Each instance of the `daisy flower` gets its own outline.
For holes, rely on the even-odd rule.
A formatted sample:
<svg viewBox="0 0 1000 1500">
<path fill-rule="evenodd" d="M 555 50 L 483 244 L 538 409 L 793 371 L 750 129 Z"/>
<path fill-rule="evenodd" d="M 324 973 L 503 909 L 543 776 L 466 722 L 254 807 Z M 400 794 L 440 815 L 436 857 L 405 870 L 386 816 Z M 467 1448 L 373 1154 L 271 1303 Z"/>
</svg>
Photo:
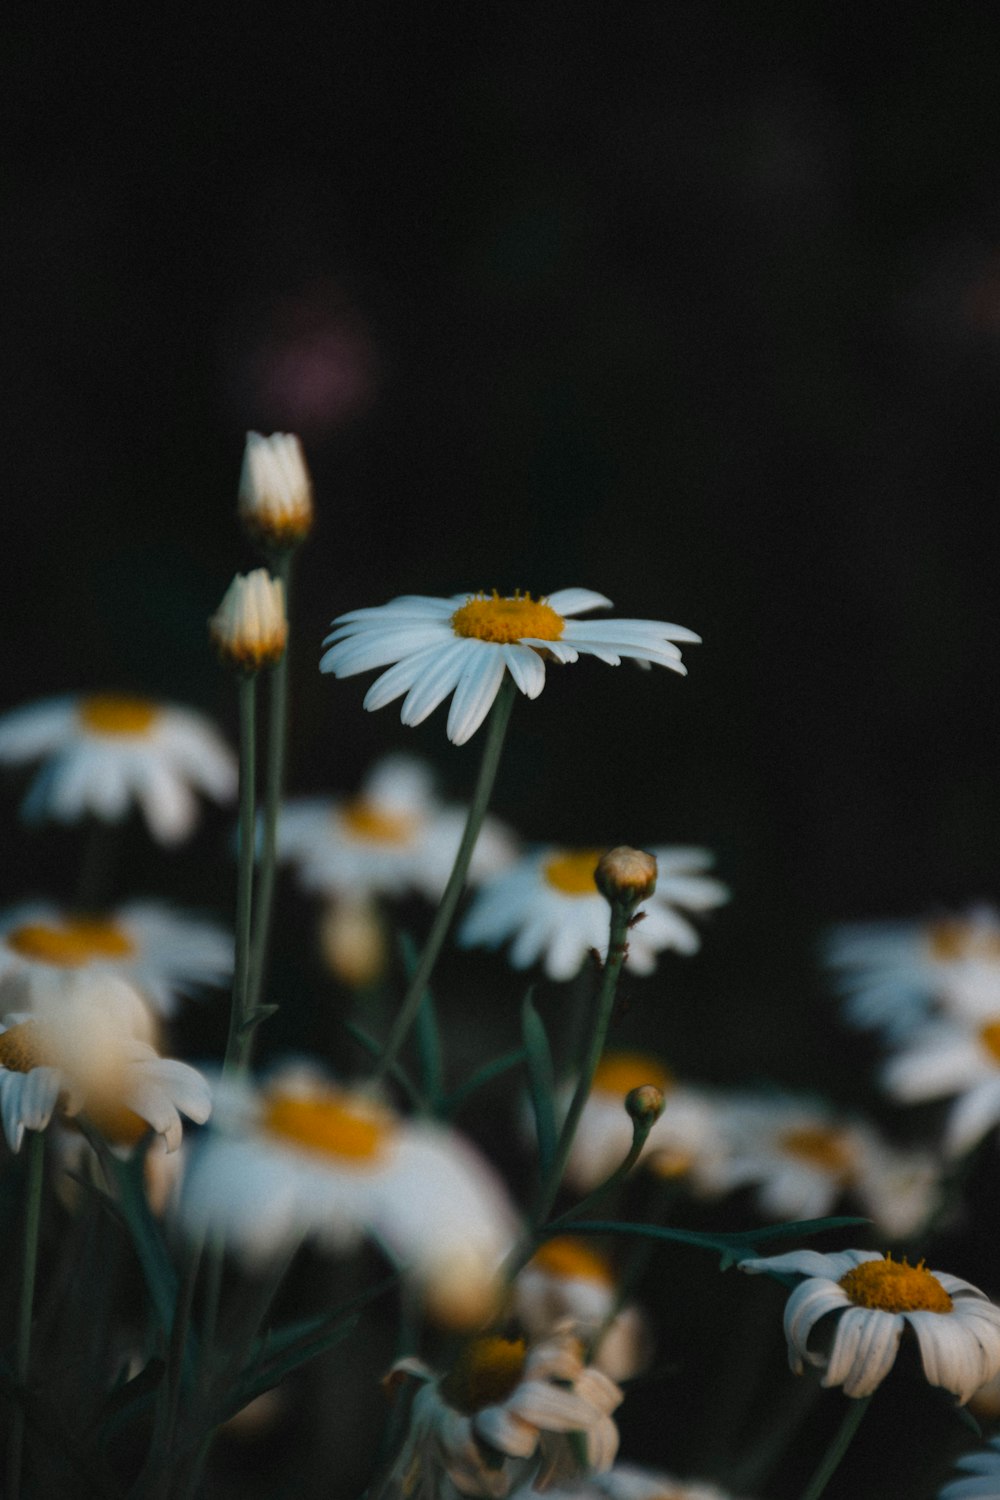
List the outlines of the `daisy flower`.
<svg viewBox="0 0 1000 1500">
<path fill-rule="evenodd" d="M 365 778 L 355 798 L 307 797 L 284 803 L 278 825 L 278 856 L 294 863 L 300 883 L 307 890 L 356 901 L 374 895 L 401 896 L 415 890 L 436 902 L 446 886 L 464 830 L 467 809 L 444 804 L 435 793 L 431 772 L 421 761 L 406 755 L 383 757 Z M 486 817 L 473 854 L 469 879 L 477 883 L 510 865 L 516 851 L 513 835 L 497 820 Z"/>
<path fill-rule="evenodd" d="M 571 850 L 549 847 L 529 855 L 485 886 L 475 899 L 458 931 L 458 941 L 465 946 L 483 945 L 494 948 L 512 939 L 509 960 L 519 970 L 540 961 L 549 979 L 568 980 L 577 974 L 592 948 L 605 955 L 609 936 L 609 905 L 595 883 L 595 870 L 603 852 L 599 849 Z M 685 913 L 709 911 L 729 898 L 726 886 L 702 873 L 713 861 L 705 849 L 666 847 L 653 849 L 658 868 L 655 892 L 637 907 L 643 918 L 629 932 L 626 967 L 643 976 L 655 970 L 657 953 L 668 948 L 689 956 L 700 948 L 700 934 Z"/>
<path fill-rule="evenodd" d="M 313 520 L 312 484 L 299 439 L 295 434 L 275 433 L 266 437 L 256 432 L 248 432 L 239 484 L 238 509 L 240 518 L 250 534 L 267 548 L 280 549 L 298 545 L 310 531 Z"/>
<path fill-rule="evenodd" d="M 499 1267 L 518 1237 L 519 1223 L 505 1190 L 489 1165 L 455 1132 L 423 1122 L 408 1122 L 360 1090 L 338 1087 L 312 1068 L 293 1068 L 276 1073 L 258 1092 L 246 1083 L 230 1081 L 219 1088 L 216 1129 L 200 1142 L 187 1175 L 179 1210 L 182 1226 L 192 1233 L 210 1232 L 247 1263 L 262 1265 L 288 1254 L 307 1236 L 336 1251 L 351 1249 L 369 1232 L 386 1246 L 424 1296 L 437 1320 L 462 1326 L 491 1313 L 497 1296 Z"/>
<path fill-rule="evenodd" d="M 237 786 L 236 759 L 211 723 L 203 716 L 191 710 L 138 697 L 103 695 L 53 698 L 23 707 L 0 717 L 0 764 L 17 765 L 40 759 L 44 762 L 27 794 L 21 813 L 28 819 L 76 822 L 87 812 L 107 822 L 121 822 L 134 804 L 138 804 L 155 839 L 173 846 L 191 835 L 198 816 L 194 790 L 221 802 L 232 800 Z"/>
<path fill-rule="evenodd" d="M 449 1480 L 463 1495 L 505 1497 L 515 1482 L 533 1479 L 536 1491 L 611 1466 L 618 1447 L 618 1432 L 611 1415 L 622 1399 L 622 1391 L 605 1374 L 584 1364 L 580 1343 L 568 1327 L 529 1347 L 524 1340 L 489 1334 L 470 1339 L 447 1374 L 437 1378 L 427 1366 L 412 1358 L 397 1363 L 389 1382 L 408 1374 L 425 1381 L 412 1406 L 409 1434 L 394 1471 L 399 1483 L 395 1492 L 415 1500 L 443 1500 Z"/>
<path fill-rule="evenodd" d="M 1000 1439 L 995 1438 L 979 1451 L 962 1456 L 955 1466 L 962 1471 L 962 1476 L 946 1483 L 938 1493 L 937 1500 L 1000 1500 Z"/>
<path fill-rule="evenodd" d="M 741 1271 L 801 1276 L 787 1303 L 784 1318 L 790 1366 L 797 1375 L 802 1373 L 805 1361 L 823 1371 L 823 1386 L 842 1385 L 848 1397 L 870 1396 L 893 1367 L 905 1328 L 915 1336 L 927 1382 L 952 1392 L 961 1404 L 967 1402 L 981 1385 L 1000 1370 L 1000 1310 L 980 1290 L 955 1275 L 895 1261 L 869 1250 L 851 1250 L 828 1254 L 805 1250 L 740 1262 Z M 811 1338 L 819 1321 L 830 1316 L 826 1337 L 811 1347 Z"/>
<path fill-rule="evenodd" d="M 653 1347 L 647 1322 L 637 1307 L 629 1304 L 613 1315 L 618 1294 L 617 1279 L 610 1261 L 586 1244 L 580 1237 L 568 1235 L 545 1240 L 518 1275 L 513 1286 L 513 1314 L 532 1340 L 548 1336 L 556 1326 L 568 1324 L 587 1347 L 607 1322 L 607 1327 L 591 1356 L 593 1364 L 615 1381 L 627 1380 L 647 1366 Z"/>
<path fill-rule="evenodd" d="M 886 1064 L 881 1075 L 884 1086 L 895 1099 L 909 1103 L 958 1095 L 949 1111 L 945 1128 L 944 1151 L 952 1157 L 970 1151 L 1000 1120 L 1000 1012 L 977 1026 L 944 1020 L 927 1022 Z"/>
<path fill-rule="evenodd" d="M 550 1500 L 735 1500 L 730 1494 L 712 1485 L 700 1482 L 683 1480 L 635 1466 L 617 1464 L 606 1473 L 592 1476 L 579 1484 L 547 1491 Z M 518 1490 L 511 1500 L 534 1500 L 538 1492 L 528 1486 Z"/>
<path fill-rule="evenodd" d="M 8 1144 L 14 1152 L 19 1151 L 25 1130 L 45 1130 L 57 1109 L 64 1118 L 83 1116 L 114 1143 L 135 1144 L 150 1128 L 163 1138 L 167 1151 L 176 1151 L 182 1140 L 181 1114 L 202 1124 L 212 1111 L 208 1082 L 194 1069 L 179 1061 L 161 1058 L 150 1045 L 118 1030 L 104 1011 L 77 1012 L 57 1026 L 22 1014 L 6 1015 L 0 1025 L 0 1117 Z"/>
<path fill-rule="evenodd" d="M 246 575 L 236 574 L 215 613 L 208 621 L 209 635 L 223 663 L 241 673 L 252 675 L 265 667 L 274 665 L 283 657 L 287 643 L 288 630 L 283 581 L 279 578 L 272 578 L 266 569 L 259 568 Z"/>
<path fill-rule="evenodd" d="M 676 642 L 696 643 L 701 639 L 685 627 L 645 620 L 582 621 L 571 618 L 594 609 L 611 607 L 611 601 L 594 591 L 573 587 L 536 599 L 529 594 L 459 594 L 449 598 L 401 596 L 380 607 L 354 610 L 335 619 L 319 669 L 343 678 L 376 668 L 389 667 L 368 690 L 363 707 L 374 711 L 405 695 L 400 718 L 405 725 L 418 725 L 453 692 L 447 725 L 448 738 L 457 745 L 466 742 L 483 722 L 507 672 L 521 693 L 535 699 L 544 688 L 546 660 L 573 662 L 583 653 L 615 666 L 624 657 L 686 673 Z"/>
<path fill-rule="evenodd" d="M 67 974 L 81 973 L 118 975 L 136 988 L 161 1017 L 173 1016 L 179 996 L 227 983 L 233 971 L 233 938 L 215 923 L 174 911 L 163 902 L 130 902 L 105 916 L 75 914 L 47 903 L 24 904 L 0 913 L 0 988 L 11 977 L 29 976 L 36 991 L 53 981 L 58 986 Z"/>
</svg>

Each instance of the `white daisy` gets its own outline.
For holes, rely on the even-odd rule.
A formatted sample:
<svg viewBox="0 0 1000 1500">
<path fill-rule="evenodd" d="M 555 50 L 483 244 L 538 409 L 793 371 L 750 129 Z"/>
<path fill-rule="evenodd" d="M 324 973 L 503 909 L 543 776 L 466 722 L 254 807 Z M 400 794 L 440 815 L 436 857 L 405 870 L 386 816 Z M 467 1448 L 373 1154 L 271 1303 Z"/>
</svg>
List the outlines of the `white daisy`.
<svg viewBox="0 0 1000 1500">
<path fill-rule="evenodd" d="M 625 1305 L 612 1317 L 618 1296 L 617 1280 L 611 1263 L 577 1236 L 567 1235 L 545 1240 L 518 1275 L 512 1289 L 514 1315 L 532 1340 L 545 1338 L 556 1326 L 569 1324 L 587 1348 L 601 1329 L 608 1324 L 591 1356 L 592 1363 L 615 1381 L 628 1380 L 647 1366 L 652 1352 L 652 1339 L 646 1319 L 635 1305 Z"/>
<path fill-rule="evenodd" d="M 175 1151 L 182 1141 L 181 1113 L 202 1124 L 211 1113 L 211 1097 L 207 1082 L 196 1070 L 177 1060 L 160 1058 L 152 1046 L 118 1030 L 104 1011 L 76 1011 L 58 1026 L 23 1014 L 6 1015 L 0 1025 L 0 1115 L 10 1149 L 19 1151 L 25 1129 L 44 1130 L 58 1108 L 63 1117 L 83 1116 L 112 1141 L 133 1144 L 150 1128 L 164 1139 L 167 1151 Z"/>
<path fill-rule="evenodd" d="M 847 1396 L 859 1398 L 872 1394 L 895 1363 L 904 1330 L 909 1327 L 916 1338 L 926 1379 L 966 1402 L 982 1384 L 1000 1370 L 1000 1310 L 980 1290 L 954 1275 L 884 1258 L 875 1251 L 851 1250 L 828 1254 L 805 1249 L 767 1258 L 743 1260 L 739 1268 L 750 1273 L 798 1274 L 803 1278 L 790 1295 L 783 1318 L 791 1369 L 801 1375 L 805 1361 L 823 1371 L 823 1386 L 842 1385 Z M 809 1344 L 815 1328 L 828 1314 L 832 1316 L 820 1348 Z"/>
<path fill-rule="evenodd" d="M 513 938 L 509 960 L 519 970 L 540 961 L 549 979 L 568 980 L 578 972 L 592 949 L 605 956 L 609 937 L 609 906 L 597 888 L 593 874 L 603 851 L 599 849 L 570 850 L 548 847 L 522 858 L 514 867 L 487 884 L 477 896 L 459 929 L 458 940 L 462 945 L 496 947 Z M 657 953 L 668 948 L 689 956 L 700 947 L 700 933 L 684 913 L 709 911 L 729 898 L 726 886 L 702 873 L 713 860 L 706 850 L 691 848 L 654 848 L 658 869 L 656 890 L 637 907 L 641 917 L 629 931 L 626 967 L 643 976 L 654 971 Z"/>
<path fill-rule="evenodd" d="M 334 1250 L 349 1249 L 369 1232 L 387 1246 L 424 1295 L 435 1318 L 461 1326 L 492 1311 L 498 1291 L 497 1272 L 518 1237 L 519 1223 L 505 1190 L 489 1165 L 455 1132 L 420 1121 L 407 1122 L 360 1090 L 336 1087 L 313 1069 L 297 1068 L 276 1073 L 259 1091 L 233 1082 L 220 1089 L 215 1129 L 200 1142 L 186 1179 L 180 1207 L 181 1222 L 190 1232 L 210 1232 L 248 1263 L 264 1264 L 289 1252 L 307 1235 Z"/>
<path fill-rule="evenodd" d="M 377 668 L 389 667 L 368 690 L 363 707 L 374 711 L 405 695 L 400 718 L 405 725 L 418 725 L 454 691 L 447 727 L 448 738 L 456 744 L 467 742 L 486 717 L 507 671 L 520 692 L 533 699 L 541 693 L 545 679 L 545 661 L 574 662 L 583 653 L 617 666 L 624 657 L 686 673 L 676 642 L 697 643 L 701 638 L 684 627 L 647 620 L 578 621 L 570 617 L 598 608 L 612 607 L 609 599 L 590 590 L 572 587 L 535 600 L 531 595 L 461 594 L 448 598 L 401 596 L 380 607 L 354 610 L 335 619 L 319 667 L 341 678 Z"/>
<path fill-rule="evenodd" d="M 962 1471 L 962 1476 L 946 1483 L 938 1493 L 937 1500 L 1000 1500 L 1000 1439 L 995 1438 L 979 1451 L 963 1455 L 957 1462 L 956 1467 Z"/>
<path fill-rule="evenodd" d="M 617 1464 L 606 1473 L 592 1476 L 578 1484 L 547 1491 L 550 1500 L 736 1500 L 730 1494 L 713 1485 L 697 1481 L 682 1480 L 663 1473 L 625 1464 Z M 534 1500 L 538 1492 L 527 1486 L 513 1494 L 510 1500 Z"/>
<path fill-rule="evenodd" d="M 619 1434 L 610 1414 L 622 1400 L 622 1392 L 605 1374 L 584 1364 L 580 1342 L 567 1327 L 536 1345 L 487 1333 L 468 1341 L 449 1373 L 437 1379 L 419 1360 L 403 1360 L 393 1369 L 390 1382 L 408 1374 L 426 1381 L 412 1404 L 409 1435 L 394 1470 L 395 1494 L 414 1500 L 441 1500 L 451 1493 L 448 1482 L 466 1496 L 506 1497 L 515 1483 L 533 1478 L 535 1490 L 577 1478 L 588 1471 L 608 1469 L 616 1454 Z"/>
<path fill-rule="evenodd" d="M 53 980 L 61 983 L 66 973 L 115 974 L 134 985 L 161 1017 L 173 1016 L 178 997 L 227 983 L 233 971 L 233 938 L 214 922 L 176 912 L 164 903 L 135 901 L 123 905 L 106 916 L 78 915 L 44 903 L 25 904 L 0 913 L 0 987 L 11 977 L 30 974 L 35 990 Z M 35 1002 L 21 1007 L 35 1011 Z"/>
<path fill-rule="evenodd" d="M 960 1155 L 974 1147 L 1000 1120 L 1000 1014 L 976 1026 L 943 1020 L 927 1022 L 886 1064 L 881 1077 L 886 1090 L 896 1099 L 907 1104 L 958 1095 L 948 1112 L 943 1149 L 949 1156 Z"/>
<path fill-rule="evenodd" d="M 309 796 L 284 803 L 278 825 L 278 856 L 293 862 L 304 889 L 356 901 L 370 895 L 403 895 L 415 890 L 438 901 L 448 881 L 466 822 L 466 808 L 445 805 L 435 793 L 430 769 L 418 760 L 403 754 L 382 758 L 364 780 L 359 795 L 351 800 Z M 469 878 L 475 884 L 507 867 L 516 854 L 514 836 L 497 820 L 486 817 L 473 854 Z"/>
<path fill-rule="evenodd" d="M 191 834 L 197 818 L 196 790 L 223 803 L 232 799 L 237 788 L 237 760 L 208 719 L 192 710 L 127 696 L 97 695 L 52 699 L 22 707 L 0 718 L 0 764 L 17 765 L 43 758 L 43 764 L 31 786 L 21 812 L 29 819 L 75 822 L 87 812 L 104 821 L 119 822 L 138 803 L 155 838 L 171 846 Z"/>
</svg>

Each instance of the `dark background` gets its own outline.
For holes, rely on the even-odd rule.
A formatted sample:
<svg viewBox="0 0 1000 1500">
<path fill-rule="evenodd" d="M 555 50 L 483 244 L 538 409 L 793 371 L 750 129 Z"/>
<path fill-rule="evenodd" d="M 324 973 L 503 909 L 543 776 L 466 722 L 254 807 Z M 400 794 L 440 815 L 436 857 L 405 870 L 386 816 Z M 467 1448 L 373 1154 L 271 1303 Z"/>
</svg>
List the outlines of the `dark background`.
<svg viewBox="0 0 1000 1500">
<path fill-rule="evenodd" d="M 416 732 L 401 728 L 396 709 L 361 714 L 365 678 L 339 684 L 316 673 L 321 637 L 335 613 L 409 592 L 589 586 L 609 594 L 622 614 L 674 620 L 702 632 L 686 679 L 587 662 L 550 676 L 541 700 L 518 706 L 495 805 L 530 839 L 707 843 L 735 894 L 695 966 L 665 961 L 654 988 L 673 1024 L 668 1048 L 692 1074 L 736 1083 L 761 1075 L 858 1094 L 858 1046 L 835 1029 L 814 962 L 817 937 L 830 919 L 925 912 L 996 895 L 998 729 L 995 518 L 1000 457 L 1000 39 L 984 7 L 682 3 L 399 6 L 376 2 L 281 10 L 253 4 L 108 13 L 13 7 L 5 13 L 0 82 L 8 145 L 2 244 L 6 528 L 4 705 L 76 688 L 140 690 L 201 706 L 235 729 L 234 693 L 206 647 L 204 624 L 235 570 L 258 564 L 233 521 L 244 430 L 299 430 L 316 476 L 319 522 L 298 566 L 295 606 L 293 789 L 350 788 L 383 749 L 406 746 L 433 759 L 450 794 L 468 792 L 479 756 L 446 744 L 442 710 Z M 136 832 L 120 890 L 170 888 L 226 913 L 232 896 L 217 871 L 229 824 L 220 815 L 171 866 Z M 73 836 L 52 830 L 30 843 L 12 833 L 7 895 L 64 894 Z"/>
</svg>

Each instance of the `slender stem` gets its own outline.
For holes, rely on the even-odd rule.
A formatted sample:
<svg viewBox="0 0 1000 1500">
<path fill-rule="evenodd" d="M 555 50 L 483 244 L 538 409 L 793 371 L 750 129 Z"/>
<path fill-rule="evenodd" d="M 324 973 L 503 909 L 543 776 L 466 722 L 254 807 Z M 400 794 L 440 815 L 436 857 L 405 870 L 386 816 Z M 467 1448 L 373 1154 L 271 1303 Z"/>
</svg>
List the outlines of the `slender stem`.
<svg viewBox="0 0 1000 1500">
<path fill-rule="evenodd" d="M 277 822 L 283 790 L 288 723 L 288 647 L 269 674 L 269 719 L 267 733 L 262 852 L 257 875 L 255 918 L 250 961 L 249 1006 L 251 1012 L 256 1009 L 262 990 L 272 917 L 277 857 Z M 272 574 L 282 582 L 288 614 L 291 576 L 292 550 L 285 548 L 273 556 Z"/>
<path fill-rule="evenodd" d="M 480 770 L 461 841 L 452 870 L 424 948 L 418 961 L 374 1076 L 376 1081 L 381 1080 L 390 1069 L 417 1016 L 438 955 L 448 931 L 463 888 L 473 852 L 488 806 L 497 771 L 516 690 L 513 679 L 505 673 L 491 712 Z"/>
<path fill-rule="evenodd" d="M 849 1404 L 840 1427 L 802 1495 L 801 1500 L 818 1500 L 825 1490 L 828 1482 L 835 1472 L 852 1440 L 873 1397 L 869 1396 L 864 1398 L 849 1398 Z"/>
<path fill-rule="evenodd" d="M 223 1072 L 244 1072 L 249 1058 L 251 1038 L 249 1004 L 249 979 L 255 837 L 255 762 L 256 674 L 239 677 L 240 762 L 239 771 L 239 839 L 235 939 L 235 962 L 229 1030 Z"/>
<path fill-rule="evenodd" d="M 599 1201 L 625 1180 L 638 1160 L 645 1145 L 654 1122 L 653 1118 L 633 1121 L 633 1140 L 627 1155 L 621 1163 L 602 1183 L 560 1215 L 546 1224 L 547 1232 L 559 1228 L 589 1213 Z"/>
<path fill-rule="evenodd" d="M 16 1382 L 23 1388 L 27 1382 L 30 1359 L 32 1316 L 37 1265 L 44 1161 L 44 1134 L 40 1131 L 29 1131 L 28 1136 L 27 1181 L 21 1291 L 18 1317 L 15 1368 Z M 20 1500 L 24 1430 L 24 1409 L 19 1403 L 14 1410 L 8 1449 L 7 1474 L 7 1494 L 10 1500 Z"/>
</svg>

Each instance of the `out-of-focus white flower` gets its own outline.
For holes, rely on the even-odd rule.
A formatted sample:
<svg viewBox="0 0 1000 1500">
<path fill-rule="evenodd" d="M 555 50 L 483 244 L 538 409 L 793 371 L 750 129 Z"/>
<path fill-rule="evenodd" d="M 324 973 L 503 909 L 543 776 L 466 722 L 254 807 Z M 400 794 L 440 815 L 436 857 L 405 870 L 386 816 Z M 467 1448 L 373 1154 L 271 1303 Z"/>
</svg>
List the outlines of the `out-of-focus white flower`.
<svg viewBox="0 0 1000 1500">
<path fill-rule="evenodd" d="M 310 531 L 313 520 L 312 484 L 299 439 L 293 434 L 278 432 L 266 437 L 256 432 L 248 432 L 239 485 L 238 514 L 252 536 L 271 550 L 296 546 Z"/>
<path fill-rule="evenodd" d="M 448 598 L 401 596 L 380 607 L 354 610 L 335 619 L 320 665 L 321 670 L 344 678 L 376 668 L 388 667 L 369 689 L 364 701 L 365 709 L 376 710 L 405 695 L 400 718 L 405 725 L 418 725 L 453 692 L 447 725 L 448 738 L 457 745 L 468 741 L 485 719 L 508 672 L 522 694 L 535 699 L 545 686 L 545 661 L 574 662 L 583 653 L 616 667 L 624 657 L 686 673 L 676 642 L 699 643 L 700 637 L 684 627 L 647 620 L 577 620 L 569 617 L 612 605 L 610 600 L 588 589 L 570 588 L 536 599 L 529 594 L 461 594 Z"/>
<path fill-rule="evenodd" d="M 618 1464 L 604 1474 L 594 1475 L 576 1484 L 547 1491 L 549 1500 L 736 1500 L 730 1493 L 708 1483 L 678 1479 L 666 1474 L 630 1465 Z M 511 1500 L 534 1500 L 538 1492 L 531 1487 L 520 1488 L 511 1496 Z"/>
<path fill-rule="evenodd" d="M 112 1142 L 134 1143 L 151 1128 L 164 1139 L 167 1151 L 175 1151 L 182 1141 L 181 1113 L 202 1124 L 211 1113 L 211 1096 L 205 1078 L 185 1063 L 160 1057 L 151 1046 L 118 1029 L 105 1011 L 76 1009 L 56 1024 L 21 1014 L 7 1015 L 0 1024 L 0 1115 L 10 1149 L 19 1151 L 25 1129 L 45 1130 L 58 1107 L 65 1117 L 84 1116 Z"/>
<path fill-rule="evenodd" d="M 505 1190 L 489 1165 L 455 1132 L 419 1121 L 407 1122 L 361 1091 L 337 1087 L 313 1069 L 298 1068 L 276 1073 L 258 1093 L 247 1084 L 228 1083 L 219 1089 L 216 1128 L 200 1142 L 186 1180 L 179 1211 L 182 1223 L 190 1232 L 209 1232 L 249 1263 L 265 1263 L 286 1254 L 308 1235 L 334 1250 L 349 1249 L 370 1231 L 389 1249 L 441 1321 L 474 1322 L 491 1313 L 499 1294 L 498 1269 L 517 1238 L 519 1225 Z"/>
<path fill-rule="evenodd" d="M 46 903 L 25 904 L 0 913 L 0 990 L 9 977 L 31 973 L 41 985 L 69 973 L 114 974 L 134 985 L 162 1017 L 175 1014 L 177 997 L 227 982 L 233 971 L 233 938 L 214 922 L 180 913 L 164 903 L 135 901 L 122 906 L 105 916 L 75 914 Z"/>
<path fill-rule="evenodd" d="M 947 1021 L 930 1021 L 916 1032 L 885 1065 L 882 1076 L 883 1085 L 896 1100 L 911 1103 L 957 1095 L 948 1113 L 943 1144 L 946 1155 L 958 1156 L 973 1148 L 1000 1120 L 1000 1013 L 992 1019 L 976 1026 Z"/>
<path fill-rule="evenodd" d="M 652 1340 L 647 1321 L 636 1305 L 628 1305 L 615 1312 L 618 1292 L 616 1276 L 609 1261 L 576 1236 L 563 1236 L 545 1240 L 516 1278 L 513 1288 L 513 1312 L 532 1340 L 544 1338 L 557 1326 L 569 1324 L 588 1349 L 601 1328 L 605 1329 L 591 1355 L 591 1362 L 615 1381 L 627 1380 L 647 1366 L 652 1352 Z"/>
<path fill-rule="evenodd" d="M 1000 1310 L 980 1290 L 959 1277 L 886 1258 L 873 1251 L 851 1250 L 828 1254 L 803 1250 L 740 1262 L 740 1269 L 750 1273 L 798 1274 L 803 1278 L 790 1294 L 783 1321 L 791 1369 L 801 1375 L 805 1361 L 823 1371 L 823 1386 L 842 1385 L 846 1396 L 860 1398 L 872 1394 L 894 1365 L 904 1330 L 909 1327 L 916 1338 L 927 1381 L 950 1391 L 964 1404 L 978 1388 L 1000 1370 Z M 819 1320 L 833 1313 L 832 1343 L 821 1348 L 811 1346 L 811 1336 Z"/>
<path fill-rule="evenodd" d="M 466 946 L 484 945 L 495 948 L 511 939 L 510 964 L 520 969 L 541 961 L 549 978 L 567 981 L 578 972 L 592 949 L 605 956 L 609 937 L 609 905 L 595 884 L 595 870 L 603 852 L 599 849 L 569 850 L 548 847 L 527 856 L 480 891 L 459 929 L 458 941 Z M 713 861 L 706 850 L 690 848 L 655 848 L 658 873 L 655 892 L 637 907 L 641 918 L 629 932 L 626 966 L 638 975 L 654 971 L 657 953 L 668 948 L 689 956 L 698 950 L 701 936 L 685 913 L 709 911 L 729 898 L 726 886 L 702 873 Z"/>
<path fill-rule="evenodd" d="M 189 1155 L 188 1141 L 183 1139 L 178 1149 L 170 1151 L 164 1135 L 156 1135 L 143 1152 L 143 1179 L 147 1204 L 158 1218 L 165 1218 L 175 1207 Z M 63 1124 L 54 1120 L 49 1129 L 51 1153 L 58 1169 L 55 1178 L 55 1188 L 60 1200 L 73 1213 L 84 1191 L 79 1180 L 87 1181 L 87 1163 L 93 1161 L 95 1154 L 89 1142 L 76 1127 L 73 1118 Z M 120 1157 L 131 1157 L 146 1131 L 146 1122 L 122 1114 L 119 1124 L 125 1128 L 106 1135 L 111 1150 Z"/>
<path fill-rule="evenodd" d="M 389 945 L 380 914 L 374 901 L 368 895 L 356 900 L 346 896 L 329 899 L 320 921 L 319 933 L 321 954 L 331 973 L 344 984 L 356 989 L 363 989 L 377 982 L 385 972 L 389 956 Z"/>
<path fill-rule="evenodd" d="M 278 825 L 278 856 L 293 862 L 304 889 L 356 901 L 367 895 L 401 895 L 415 890 L 435 901 L 441 897 L 451 871 L 465 825 L 466 808 L 443 804 L 435 793 L 430 770 L 416 758 L 396 754 L 380 760 L 365 779 L 358 797 L 349 800 L 310 796 L 284 803 Z M 497 820 L 486 817 L 474 851 L 468 878 L 475 884 L 506 868 L 514 858 L 516 845 L 512 834 Z"/>
<path fill-rule="evenodd" d="M 109 1024 L 115 1031 L 155 1045 L 161 1036 L 159 1018 L 145 997 L 132 982 L 117 974 L 84 968 L 73 970 L 32 964 L 5 976 L 0 982 L 0 1012 L 22 1013 L 55 1031 L 71 1029 L 78 1024 L 85 1026 L 91 1015 L 98 1015 L 100 1024 Z"/>
<path fill-rule="evenodd" d="M 524 1340 L 484 1334 L 469 1341 L 450 1370 L 438 1379 L 428 1367 L 413 1359 L 398 1362 L 389 1378 L 391 1382 L 409 1374 L 426 1382 L 412 1404 L 409 1434 L 394 1471 L 390 1493 L 412 1500 L 444 1500 L 453 1484 L 464 1496 L 506 1497 L 514 1484 L 532 1478 L 536 1490 L 574 1479 L 591 1470 L 608 1469 L 619 1446 L 617 1429 L 611 1415 L 622 1399 L 621 1390 L 602 1372 L 584 1364 L 580 1342 L 567 1327 L 536 1344 L 527 1346 Z"/>
<path fill-rule="evenodd" d="M 963 1455 L 957 1462 L 956 1467 L 962 1471 L 962 1476 L 948 1482 L 939 1490 L 937 1500 L 1000 1500 L 1000 1438 L 995 1437 L 979 1451 Z"/>
<path fill-rule="evenodd" d="M 135 804 L 139 806 L 154 837 L 165 845 L 177 844 L 192 834 L 197 818 L 196 790 L 223 803 L 232 799 L 238 782 L 234 755 L 207 718 L 190 710 L 135 697 L 104 694 L 43 700 L 0 717 L 0 764 L 17 765 L 40 759 L 44 762 L 27 794 L 21 814 L 30 820 L 78 821 L 86 812 L 107 822 L 120 822 Z"/>
<path fill-rule="evenodd" d="M 209 631 L 213 644 L 225 664 L 239 671 L 252 674 L 277 662 L 285 651 L 288 633 L 283 584 L 280 578 L 272 578 L 266 569 L 260 567 L 246 575 L 235 575 L 217 611 L 209 620 Z"/>
</svg>

